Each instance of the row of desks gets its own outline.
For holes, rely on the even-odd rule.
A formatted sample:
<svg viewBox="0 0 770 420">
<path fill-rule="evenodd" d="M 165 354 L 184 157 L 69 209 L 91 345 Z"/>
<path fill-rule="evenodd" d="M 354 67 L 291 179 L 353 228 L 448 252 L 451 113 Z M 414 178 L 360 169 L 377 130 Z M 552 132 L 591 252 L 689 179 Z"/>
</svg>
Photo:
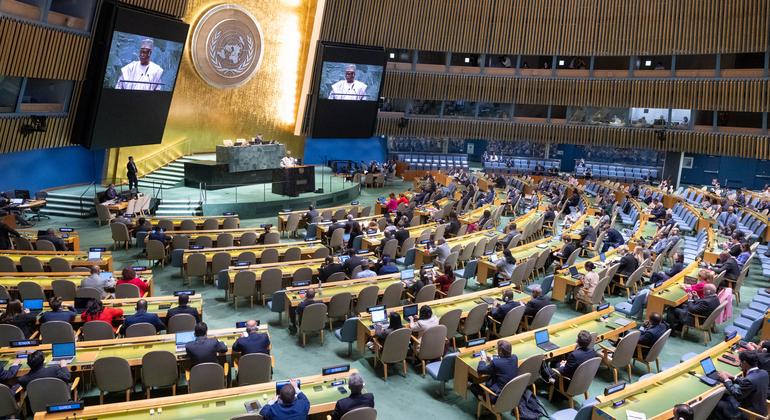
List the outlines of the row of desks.
<svg viewBox="0 0 770 420">
<path fill-rule="evenodd" d="M 79 233 L 75 231 L 71 232 L 60 232 L 57 236 L 61 237 L 66 245 L 68 250 L 73 251 L 80 251 L 80 240 Z M 37 239 L 38 235 L 38 231 L 31 229 L 20 229 L 16 231 L 23 237 L 29 240 L 31 243 L 36 244 Z"/>
<path fill-rule="evenodd" d="M 170 220 L 173 224 L 175 230 L 181 230 L 182 221 L 187 220 L 192 220 L 200 230 L 202 229 L 205 221 L 209 219 L 216 219 L 218 222 L 219 228 L 223 228 L 225 219 L 232 218 L 238 218 L 238 214 L 231 214 L 233 215 L 214 216 L 216 217 L 206 216 L 180 216 L 156 217 L 146 218 L 146 220 L 154 226 L 158 224 L 162 220 Z"/>
<path fill-rule="evenodd" d="M 10 292 L 15 292 L 19 283 L 23 281 L 34 282 L 38 284 L 47 292 L 53 292 L 53 281 L 60 280 L 70 281 L 78 287 L 84 278 L 88 277 L 91 273 L 83 272 L 42 272 L 38 273 L 30 272 L 18 272 L 14 273 L 0 273 L 0 286 L 4 287 Z M 149 293 L 152 294 L 152 287 L 153 275 L 151 270 L 145 271 L 138 271 L 137 276 L 149 284 Z M 121 277 L 121 272 L 114 272 L 113 275 L 116 279 Z"/>
<path fill-rule="evenodd" d="M 4 250 L 0 252 L 0 256 L 4 256 L 10 258 L 17 266 L 21 270 L 21 257 L 26 256 L 32 256 L 38 258 L 45 266 L 53 258 L 57 257 L 62 258 L 68 261 L 72 267 L 89 267 L 95 265 L 99 266 L 102 270 L 109 271 L 113 271 L 113 262 L 111 252 L 102 252 L 100 260 L 88 260 L 88 252 L 72 251 L 39 251 L 17 250 Z"/>
<path fill-rule="evenodd" d="M 468 246 L 474 246 L 483 239 L 496 242 L 502 235 L 497 231 L 493 229 L 478 231 L 473 233 L 446 239 L 446 243 L 451 249 L 459 245 L 463 249 Z M 432 261 L 434 248 L 429 249 L 425 246 L 416 244 L 415 260 L 414 265 L 415 270 L 419 270 L 424 265 Z"/>
<path fill-rule="evenodd" d="M 236 260 L 241 253 L 246 252 L 253 252 L 258 260 L 261 258 L 262 252 L 267 249 L 277 249 L 280 256 L 284 255 L 289 248 L 299 248 L 303 259 L 308 259 L 312 257 L 315 252 L 323 248 L 327 248 L 319 241 L 305 241 L 303 242 L 284 242 L 276 244 L 245 246 L 239 246 L 215 248 L 207 248 L 196 250 L 192 250 L 188 249 L 183 251 L 183 263 L 186 267 L 189 256 L 193 254 L 204 254 L 208 263 L 211 263 L 215 254 L 223 252 L 230 254 L 232 260 Z"/>
</svg>

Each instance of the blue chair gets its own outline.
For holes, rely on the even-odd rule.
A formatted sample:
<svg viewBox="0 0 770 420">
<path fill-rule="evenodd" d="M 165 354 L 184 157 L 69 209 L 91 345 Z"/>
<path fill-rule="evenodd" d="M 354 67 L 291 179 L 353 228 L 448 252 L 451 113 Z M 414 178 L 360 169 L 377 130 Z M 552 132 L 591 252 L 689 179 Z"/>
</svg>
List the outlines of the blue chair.
<svg viewBox="0 0 770 420">
<path fill-rule="evenodd" d="M 312 240 L 316 239 L 317 231 L 317 224 L 315 223 L 310 223 L 306 228 L 305 240 Z"/>
<path fill-rule="evenodd" d="M 626 302 L 621 302 L 615 305 L 615 310 L 629 317 L 642 318 L 643 310 L 646 305 L 647 300 L 650 289 L 643 289 L 638 295 L 634 297 L 632 303 Z"/>
<path fill-rule="evenodd" d="M 362 241 L 363 237 L 361 234 L 353 239 L 352 248 L 357 251 L 361 249 Z"/>
<path fill-rule="evenodd" d="M 729 334 L 733 332 L 737 332 L 740 337 L 746 341 L 751 341 L 759 332 L 764 321 L 764 318 L 760 318 L 753 321 L 749 324 L 747 328 L 737 324 L 725 327 L 725 334 Z"/>
<path fill-rule="evenodd" d="M 348 357 L 352 357 L 352 348 L 353 344 L 357 339 L 357 327 L 358 317 L 353 317 L 346 319 L 344 323 L 340 329 L 334 330 L 334 334 L 337 339 L 342 342 L 348 343 Z"/>
<path fill-rule="evenodd" d="M 404 257 L 396 259 L 397 264 L 402 265 L 407 268 L 415 263 L 415 258 L 416 249 L 412 248 L 408 250 L 407 251 Z"/>
<path fill-rule="evenodd" d="M 584 401 L 579 410 L 569 409 L 560 410 L 550 415 L 550 420 L 590 420 L 593 408 L 597 401 L 594 397 Z"/>
<path fill-rule="evenodd" d="M 552 274 L 543 278 L 543 279 L 540 284 L 541 289 L 544 296 L 551 292 L 552 288 L 553 280 L 554 276 Z M 533 288 L 534 284 L 526 286 L 527 291 L 531 293 Z"/>
<path fill-rule="evenodd" d="M 171 266 L 176 267 L 183 267 L 183 261 L 184 249 L 175 249 L 171 251 L 170 257 L 171 263 L 170 261 Z"/>
<path fill-rule="evenodd" d="M 462 278 L 466 280 L 466 286 L 467 284 L 467 280 L 476 276 L 478 260 L 470 260 L 466 263 L 465 267 L 461 270 L 454 270 L 454 274 L 458 277 Z"/>
<path fill-rule="evenodd" d="M 447 353 L 442 360 L 430 363 L 426 366 L 426 370 L 433 379 L 441 382 L 440 396 L 441 394 L 442 398 L 445 394 L 445 388 L 446 382 L 453 379 L 454 375 L 454 370 L 456 358 L 458 353 L 454 352 L 452 353 Z"/>
<path fill-rule="evenodd" d="M 285 310 L 286 296 L 286 290 L 279 290 L 272 295 L 272 299 L 266 303 L 270 311 L 279 314 L 279 324 L 282 324 L 282 314 Z"/>
</svg>

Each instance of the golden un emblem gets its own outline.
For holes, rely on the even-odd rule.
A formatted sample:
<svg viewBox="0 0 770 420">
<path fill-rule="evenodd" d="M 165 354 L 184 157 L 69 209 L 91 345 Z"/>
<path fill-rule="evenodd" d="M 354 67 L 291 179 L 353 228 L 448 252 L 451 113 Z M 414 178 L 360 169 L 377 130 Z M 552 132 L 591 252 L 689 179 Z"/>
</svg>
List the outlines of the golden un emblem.
<svg viewBox="0 0 770 420">
<path fill-rule="evenodd" d="M 242 7 L 231 4 L 223 4 L 211 8 L 199 19 L 192 36 L 192 44 L 191 53 L 193 64 L 199 76 L 212 86 L 219 88 L 234 88 L 242 85 L 252 78 L 260 66 L 263 52 L 263 39 L 260 26 L 252 14 Z"/>
</svg>

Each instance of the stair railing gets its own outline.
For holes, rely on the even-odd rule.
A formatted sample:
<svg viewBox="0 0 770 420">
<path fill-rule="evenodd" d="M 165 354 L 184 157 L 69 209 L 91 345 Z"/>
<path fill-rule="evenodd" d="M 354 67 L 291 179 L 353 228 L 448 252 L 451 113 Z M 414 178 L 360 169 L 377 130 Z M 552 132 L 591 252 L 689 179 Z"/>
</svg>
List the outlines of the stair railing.
<svg viewBox="0 0 770 420">
<path fill-rule="evenodd" d="M 186 155 L 190 154 L 191 150 L 191 143 L 190 138 L 183 138 L 164 146 L 160 149 L 148 155 L 135 160 L 138 170 L 137 177 L 143 177 L 156 170 Z"/>
<path fill-rule="evenodd" d="M 92 181 L 88 186 L 81 194 L 79 197 L 79 211 L 81 215 L 84 213 L 84 209 L 83 202 L 84 197 L 93 186 L 94 194 L 95 196 L 96 194 L 96 186 L 95 182 Z"/>
</svg>

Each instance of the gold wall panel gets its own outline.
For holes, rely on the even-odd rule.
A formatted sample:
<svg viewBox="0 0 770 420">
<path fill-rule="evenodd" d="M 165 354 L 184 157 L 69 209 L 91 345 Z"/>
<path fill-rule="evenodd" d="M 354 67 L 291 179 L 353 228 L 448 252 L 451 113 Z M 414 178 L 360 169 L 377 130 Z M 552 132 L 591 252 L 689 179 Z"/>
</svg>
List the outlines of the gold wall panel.
<svg viewBox="0 0 770 420">
<path fill-rule="evenodd" d="M 123 3 L 141 8 L 158 12 L 176 17 L 182 17 L 186 10 L 187 0 L 119 0 Z"/>
<path fill-rule="evenodd" d="M 111 150 L 108 169 L 107 177 L 124 177 L 126 157 L 132 155 L 138 160 L 157 154 L 158 150 L 187 138 L 190 152 L 210 152 L 225 139 L 245 138 L 261 134 L 266 138 L 279 140 L 297 155 L 303 152 L 303 138 L 293 135 L 300 90 L 315 10 L 315 0 L 238 0 L 230 2 L 242 6 L 255 16 L 261 27 L 264 39 L 262 63 L 254 77 L 244 85 L 233 89 L 220 89 L 212 87 L 200 78 L 194 69 L 190 55 L 189 36 L 179 73 L 162 144 L 115 149 Z M 190 36 L 200 15 L 212 7 L 226 1 L 200 0 L 189 0 L 183 20 L 191 25 Z"/>
<path fill-rule="evenodd" d="M 599 79 L 546 79 L 408 72 L 387 71 L 383 91 L 384 97 L 426 100 L 459 100 L 502 103 L 625 108 L 640 107 L 749 112 L 770 112 L 770 80 L 765 79 L 703 80 Z"/>
<path fill-rule="evenodd" d="M 643 2 L 631 0 L 328 0 L 321 37 L 324 40 L 410 49 L 475 53 L 543 55 L 645 55 L 700 54 L 746 52 L 764 52 L 768 42 L 768 14 L 770 3 L 766 0 L 650 0 Z"/>
<path fill-rule="evenodd" d="M 381 117 L 378 121 L 378 134 L 397 136 L 472 138 L 495 140 L 525 140 L 546 143 L 559 143 L 627 148 L 640 148 L 664 151 L 683 151 L 694 153 L 735 156 L 749 158 L 770 159 L 770 149 L 767 137 L 755 135 L 668 130 L 666 140 L 662 142 L 658 140 L 654 129 L 643 129 L 572 125 L 526 124 L 504 121 L 474 120 L 459 120 L 428 118 L 410 118 L 406 127 L 399 127 L 400 117 Z"/>
</svg>

